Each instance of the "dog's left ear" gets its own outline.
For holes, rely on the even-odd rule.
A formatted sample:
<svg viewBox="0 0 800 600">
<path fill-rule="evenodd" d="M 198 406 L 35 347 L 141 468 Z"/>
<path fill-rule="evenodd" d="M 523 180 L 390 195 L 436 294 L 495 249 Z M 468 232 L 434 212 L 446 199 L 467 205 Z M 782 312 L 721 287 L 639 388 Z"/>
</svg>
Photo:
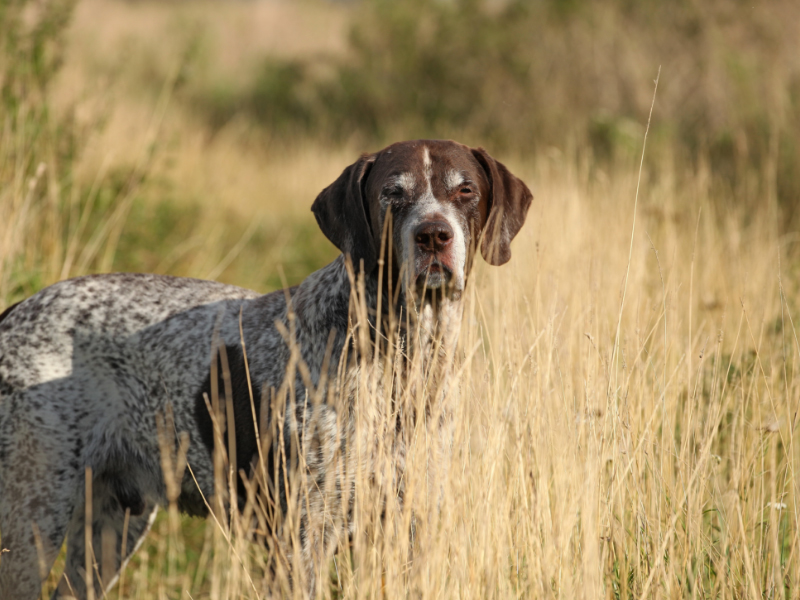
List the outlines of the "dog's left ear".
<svg viewBox="0 0 800 600">
<path fill-rule="evenodd" d="M 524 182 L 515 176 L 501 163 L 493 158 L 482 148 L 472 149 L 472 153 L 485 171 L 491 188 L 490 192 L 487 221 L 483 229 L 483 236 L 481 244 L 481 254 L 488 263 L 495 266 L 503 265 L 511 259 L 510 243 L 519 231 L 524 223 L 533 195 Z"/>
<path fill-rule="evenodd" d="M 354 267 L 358 272 L 360 260 L 364 260 L 364 273 L 369 273 L 375 268 L 378 258 L 377 246 L 370 222 L 369 208 L 365 195 L 365 185 L 368 174 L 375 160 L 375 155 L 363 155 L 357 162 L 346 168 L 336 181 L 323 190 L 316 199 L 311 208 L 321 230 L 334 245 L 351 258 Z"/>
</svg>

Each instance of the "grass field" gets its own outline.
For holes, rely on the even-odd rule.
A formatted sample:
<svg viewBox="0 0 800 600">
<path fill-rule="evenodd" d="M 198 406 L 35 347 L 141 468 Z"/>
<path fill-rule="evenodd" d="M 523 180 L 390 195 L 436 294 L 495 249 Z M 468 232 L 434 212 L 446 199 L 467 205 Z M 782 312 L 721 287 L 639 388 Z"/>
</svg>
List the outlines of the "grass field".
<svg viewBox="0 0 800 600">
<path fill-rule="evenodd" d="M 657 100 L 641 176 L 639 166 L 647 114 L 626 114 L 613 121 L 620 147 L 605 159 L 573 137 L 560 144 L 503 144 L 499 152 L 466 127 L 462 140 L 486 147 L 531 187 L 535 199 L 508 266 L 492 268 L 480 261 L 470 282 L 459 353 L 461 395 L 450 475 L 439 511 L 411 492 L 402 519 L 412 512 L 422 524 L 410 564 L 407 538 L 387 524 L 338 551 L 324 596 L 334 598 L 800 598 L 800 335 L 800 239 L 791 204 L 800 202 L 782 178 L 785 142 L 766 148 L 762 163 L 753 144 L 730 159 L 740 177 L 732 184 L 712 148 L 690 160 L 664 130 Z M 31 84 L 4 117 L 0 153 L 0 308 L 68 275 L 116 270 L 141 270 L 217 279 L 267 292 L 296 282 L 337 255 L 308 212 L 312 201 L 361 151 L 378 149 L 381 142 L 358 134 L 342 138 L 278 134 L 241 112 L 221 124 L 207 118 L 196 98 L 225 84 L 228 96 L 247 84 L 251 66 L 266 56 L 288 59 L 348 55 L 347 32 L 360 3 L 286 2 L 129 2 L 81 0 L 61 41 L 53 46 L 63 61 L 41 89 Z M 266 552 L 215 521 L 180 518 L 166 510 L 110 599 L 269 598 Z M 649 105 L 660 63 L 654 62 L 634 93 Z M 661 72 L 663 109 L 677 93 L 680 72 Z M 787 107 L 772 139 L 800 140 Z M 410 464 L 408 479 L 424 489 L 424 465 Z M 609 16 L 604 35 L 621 35 Z M 775 85 L 791 82 L 775 67 Z M 737 4 L 728 14 L 733 23 L 743 14 Z M 786 22 L 795 22 L 796 9 L 786 7 Z M 51 592 L 57 568 L 44 591 Z"/>
</svg>

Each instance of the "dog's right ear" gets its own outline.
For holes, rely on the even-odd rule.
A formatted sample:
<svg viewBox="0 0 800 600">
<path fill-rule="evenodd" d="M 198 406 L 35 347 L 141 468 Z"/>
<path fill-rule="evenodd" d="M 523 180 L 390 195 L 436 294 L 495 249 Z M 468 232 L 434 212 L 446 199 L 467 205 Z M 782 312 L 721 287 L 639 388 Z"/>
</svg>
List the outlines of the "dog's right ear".
<svg viewBox="0 0 800 600">
<path fill-rule="evenodd" d="M 377 264 L 378 254 L 375 234 L 372 230 L 368 204 L 365 195 L 365 184 L 370 170 L 375 160 L 375 155 L 363 155 L 357 162 L 346 168 L 336 181 L 322 191 L 312 205 L 312 210 L 320 228 L 329 240 L 347 256 L 351 258 L 354 268 L 359 270 L 359 261 L 363 260 L 365 273 L 371 272 Z"/>
</svg>

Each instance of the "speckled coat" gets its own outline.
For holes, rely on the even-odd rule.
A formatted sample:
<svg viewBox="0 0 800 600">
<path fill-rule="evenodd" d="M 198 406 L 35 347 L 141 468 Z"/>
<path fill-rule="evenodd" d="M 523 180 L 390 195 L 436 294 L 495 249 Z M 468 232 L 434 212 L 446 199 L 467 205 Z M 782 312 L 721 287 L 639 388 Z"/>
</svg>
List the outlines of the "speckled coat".
<svg viewBox="0 0 800 600">
<path fill-rule="evenodd" d="M 266 295 L 214 282 L 143 274 L 118 274 L 81 277 L 52 285 L 0 316 L 0 544 L 0 598 L 35 599 L 41 590 L 42 567 L 46 574 L 66 536 L 68 561 L 58 592 L 84 598 L 86 468 L 91 468 L 93 548 L 114 548 L 109 566 L 93 577 L 98 594 L 115 583 L 123 554 L 129 557 L 142 541 L 159 507 L 170 500 L 163 470 L 162 450 L 184 441 L 188 466 L 176 495 L 178 504 L 187 513 L 204 514 L 215 491 L 214 450 L 221 444 L 244 474 L 264 473 L 261 489 L 282 514 L 296 505 L 298 488 L 306 494 L 299 504 L 299 547 L 284 548 L 290 566 L 298 555 L 309 592 L 340 536 L 347 534 L 355 477 L 375 478 L 375 439 L 392 450 L 395 474 L 390 477 L 396 493 L 405 458 L 403 426 L 408 418 L 392 399 L 364 393 L 368 381 L 396 396 L 415 368 L 436 380 L 434 402 L 444 399 L 461 317 L 461 296 L 476 247 L 491 264 L 501 264 L 510 258 L 509 243 L 523 223 L 532 196 L 525 185 L 487 154 L 452 142 L 418 141 L 395 144 L 374 155 L 364 155 L 318 197 L 312 209 L 323 232 L 344 254 L 291 289 Z M 384 386 L 386 363 L 368 352 L 385 352 L 388 342 L 375 331 L 379 304 L 383 325 L 398 324 L 391 348 L 398 349 L 391 384 Z M 426 419 L 434 414 L 444 439 L 432 463 L 445 463 L 449 410 L 442 404 L 426 409 Z M 355 264 L 366 273 L 361 294 L 352 294 L 353 271 L 347 264 Z M 248 491 L 241 480 L 237 490 L 240 505 Z M 125 544 L 121 544 L 126 510 L 130 513 Z M 380 237 L 386 223 L 393 225 L 389 236 Z"/>
</svg>

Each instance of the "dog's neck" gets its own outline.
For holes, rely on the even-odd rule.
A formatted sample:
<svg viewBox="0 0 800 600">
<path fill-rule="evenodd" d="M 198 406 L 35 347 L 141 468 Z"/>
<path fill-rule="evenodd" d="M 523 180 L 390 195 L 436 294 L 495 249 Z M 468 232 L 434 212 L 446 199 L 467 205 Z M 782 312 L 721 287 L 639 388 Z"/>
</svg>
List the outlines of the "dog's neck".
<svg viewBox="0 0 800 600">
<path fill-rule="evenodd" d="M 358 333 L 353 327 L 361 325 L 366 317 L 370 344 L 373 349 L 377 335 L 385 344 L 391 335 L 406 359 L 419 355 L 425 368 L 434 359 L 440 372 L 449 370 L 457 343 L 462 314 L 462 303 L 459 297 L 455 298 L 439 293 L 429 293 L 420 299 L 406 300 L 413 294 L 406 294 L 403 289 L 394 291 L 388 283 L 389 277 L 379 277 L 377 271 L 365 276 L 354 292 L 352 283 L 360 278 L 348 271 L 344 256 L 340 255 L 336 260 L 312 274 L 298 286 L 292 295 L 291 308 L 297 319 L 296 338 L 303 358 L 306 362 L 313 382 L 317 384 L 325 362 L 334 370 L 347 345 L 352 344 Z M 318 333 L 331 331 L 328 350 L 316 347 L 327 337 Z M 352 349 L 359 351 L 357 341 Z"/>
</svg>

